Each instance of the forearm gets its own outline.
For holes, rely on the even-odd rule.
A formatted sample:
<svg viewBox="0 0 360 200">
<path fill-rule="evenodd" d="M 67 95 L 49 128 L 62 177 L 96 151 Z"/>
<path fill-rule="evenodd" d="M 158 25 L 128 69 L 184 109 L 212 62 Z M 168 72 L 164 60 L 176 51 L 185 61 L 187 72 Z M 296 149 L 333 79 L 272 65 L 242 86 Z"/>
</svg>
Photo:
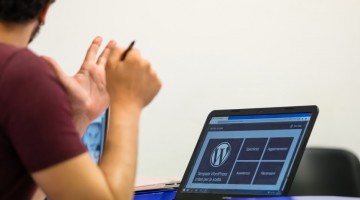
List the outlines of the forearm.
<svg viewBox="0 0 360 200">
<path fill-rule="evenodd" d="M 137 160 L 138 138 L 138 131 L 141 108 L 134 105 L 124 106 L 118 103 L 119 104 L 110 105 L 109 120 L 107 136 L 103 156 L 99 165 L 99 166 L 103 172 L 109 186 L 116 199 L 127 200 L 132 199 L 134 188 L 134 183 Z"/>
</svg>

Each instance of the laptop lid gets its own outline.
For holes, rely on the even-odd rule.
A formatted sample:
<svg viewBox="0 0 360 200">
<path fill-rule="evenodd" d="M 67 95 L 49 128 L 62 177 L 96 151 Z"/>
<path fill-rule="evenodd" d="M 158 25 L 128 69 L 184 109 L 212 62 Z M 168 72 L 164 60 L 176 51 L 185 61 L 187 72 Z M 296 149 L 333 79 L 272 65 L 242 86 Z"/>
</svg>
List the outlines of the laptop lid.
<svg viewBox="0 0 360 200">
<path fill-rule="evenodd" d="M 176 196 L 176 200 L 204 199 L 208 200 L 229 199 L 238 197 L 267 196 L 279 196 L 286 195 L 293 179 L 318 114 L 318 110 L 317 106 L 298 106 L 296 107 L 260 108 L 231 110 L 216 110 L 211 112 L 208 116 L 199 139 L 186 170 Z"/>
</svg>

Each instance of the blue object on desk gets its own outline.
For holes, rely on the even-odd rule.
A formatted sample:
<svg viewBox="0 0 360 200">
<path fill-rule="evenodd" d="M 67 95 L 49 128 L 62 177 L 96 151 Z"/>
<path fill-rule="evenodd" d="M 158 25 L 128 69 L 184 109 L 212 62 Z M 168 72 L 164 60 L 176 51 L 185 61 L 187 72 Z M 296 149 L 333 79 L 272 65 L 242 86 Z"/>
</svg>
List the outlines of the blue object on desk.
<svg viewBox="0 0 360 200">
<path fill-rule="evenodd" d="M 360 198 L 356 197 L 350 197 L 330 196 L 284 196 L 282 197 L 274 197 L 244 198 L 234 198 L 230 200 L 360 200 Z M 155 190 L 136 192 L 134 198 L 134 200 L 173 200 L 175 197 L 176 193 L 176 189 L 165 189 L 163 190 Z"/>
<path fill-rule="evenodd" d="M 176 194 L 176 190 L 174 189 L 166 189 L 164 190 L 156 190 L 148 191 L 136 192 L 134 198 L 134 200 L 172 200 L 174 199 Z"/>
</svg>

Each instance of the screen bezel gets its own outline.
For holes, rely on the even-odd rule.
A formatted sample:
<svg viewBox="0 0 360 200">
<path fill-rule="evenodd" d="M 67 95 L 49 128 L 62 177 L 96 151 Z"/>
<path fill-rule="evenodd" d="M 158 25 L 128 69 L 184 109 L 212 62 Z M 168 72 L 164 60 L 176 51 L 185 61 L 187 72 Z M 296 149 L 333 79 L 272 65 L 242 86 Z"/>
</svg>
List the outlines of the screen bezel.
<svg viewBox="0 0 360 200">
<path fill-rule="evenodd" d="M 279 107 L 261 108 L 240 109 L 232 110 L 215 110 L 210 113 L 207 118 L 204 125 L 198 141 L 192 155 L 187 167 L 180 185 L 175 199 L 178 200 L 182 199 L 186 200 L 197 199 L 205 199 L 210 200 L 223 199 L 227 197 L 254 197 L 277 196 L 283 196 L 287 195 L 290 189 L 292 182 L 294 178 L 302 156 L 314 125 L 319 111 L 318 107 L 314 105 L 308 106 Z M 295 155 L 293 164 L 290 170 L 288 180 L 285 185 L 283 192 L 279 195 L 261 195 L 257 194 L 251 195 L 234 194 L 194 193 L 190 193 L 182 191 L 186 185 L 190 176 L 192 168 L 194 165 L 207 134 L 207 129 L 210 121 L 213 117 L 222 116 L 239 116 L 243 115 L 276 114 L 295 114 L 298 113 L 308 113 L 312 115 L 309 121 L 308 126 L 304 133 L 304 136 L 299 145 L 298 153 Z"/>
</svg>

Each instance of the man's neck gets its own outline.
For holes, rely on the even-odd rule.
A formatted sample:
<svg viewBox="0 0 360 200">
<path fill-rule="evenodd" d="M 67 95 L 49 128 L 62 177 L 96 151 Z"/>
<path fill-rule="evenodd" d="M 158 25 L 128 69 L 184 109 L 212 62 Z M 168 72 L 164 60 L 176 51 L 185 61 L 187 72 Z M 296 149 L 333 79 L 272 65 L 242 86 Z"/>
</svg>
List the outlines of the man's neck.
<svg viewBox="0 0 360 200">
<path fill-rule="evenodd" d="M 0 43 L 11 45 L 18 47 L 22 47 L 22 48 L 27 46 L 33 29 L 35 25 L 35 23 L 20 24 L 14 24 L 4 23 L 0 22 Z"/>
</svg>

